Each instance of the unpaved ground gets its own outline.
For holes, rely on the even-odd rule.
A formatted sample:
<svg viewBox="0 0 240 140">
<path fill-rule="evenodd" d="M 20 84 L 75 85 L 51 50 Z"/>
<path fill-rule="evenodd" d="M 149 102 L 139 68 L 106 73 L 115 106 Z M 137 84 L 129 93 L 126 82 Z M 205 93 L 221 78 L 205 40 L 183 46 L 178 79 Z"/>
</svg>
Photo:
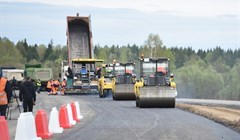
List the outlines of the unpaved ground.
<svg viewBox="0 0 240 140">
<path fill-rule="evenodd" d="M 202 105 L 195 105 L 183 103 L 177 103 L 176 106 L 177 107 L 184 110 L 203 116 L 214 121 L 222 124 L 226 126 L 231 128 L 239 133 L 240 133 L 240 109 L 232 109 L 224 107 L 217 107 Z"/>
</svg>

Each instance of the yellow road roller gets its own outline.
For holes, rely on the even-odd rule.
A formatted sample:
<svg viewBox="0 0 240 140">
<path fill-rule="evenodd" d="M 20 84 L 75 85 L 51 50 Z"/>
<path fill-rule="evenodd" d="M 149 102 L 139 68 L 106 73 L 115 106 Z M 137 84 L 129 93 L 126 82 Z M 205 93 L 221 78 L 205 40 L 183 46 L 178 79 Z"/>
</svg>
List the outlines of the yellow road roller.
<svg viewBox="0 0 240 140">
<path fill-rule="evenodd" d="M 143 57 L 139 59 L 140 61 L 140 80 L 137 80 L 137 81 L 134 86 L 134 89 L 136 97 L 136 107 L 144 108 L 149 107 L 157 107 L 170 108 L 174 108 L 175 106 L 175 97 L 177 96 L 176 83 L 174 82 L 174 78 L 173 74 L 170 74 L 170 59 L 162 57 L 163 58 L 143 58 Z"/>
<path fill-rule="evenodd" d="M 113 66 L 112 65 L 102 64 L 102 67 L 96 72 L 100 74 L 99 85 L 99 96 L 100 98 L 104 98 L 105 97 L 111 93 L 115 90 L 115 80 L 113 74 L 112 76 L 112 72 Z"/>
<path fill-rule="evenodd" d="M 134 91 L 134 86 L 136 79 L 136 74 L 134 73 L 135 63 L 118 63 L 114 62 L 113 65 L 113 74 L 115 78 L 115 86 L 113 92 L 113 100 L 134 100 L 136 99 Z"/>
</svg>

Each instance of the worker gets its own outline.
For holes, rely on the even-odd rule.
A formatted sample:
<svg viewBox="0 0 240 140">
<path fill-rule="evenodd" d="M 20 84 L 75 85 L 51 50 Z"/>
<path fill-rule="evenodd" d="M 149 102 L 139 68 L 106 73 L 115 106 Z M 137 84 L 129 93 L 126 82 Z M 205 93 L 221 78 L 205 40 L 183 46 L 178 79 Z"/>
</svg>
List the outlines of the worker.
<svg viewBox="0 0 240 140">
<path fill-rule="evenodd" d="M 100 65 L 96 73 L 99 79 L 101 76 L 101 67 Z"/>
<path fill-rule="evenodd" d="M 12 96 L 11 83 L 6 79 L 2 77 L 2 71 L 0 71 L 0 116 L 5 116 L 6 118 L 6 111 L 8 107 L 8 102 L 9 104 Z"/>
<path fill-rule="evenodd" d="M 40 94 L 41 86 L 41 80 L 39 78 L 36 82 L 37 88 L 36 93 Z"/>
<path fill-rule="evenodd" d="M 35 105 L 36 97 L 36 95 L 33 82 L 31 81 L 30 77 L 26 77 L 26 81 L 24 81 L 21 85 L 19 94 L 19 98 L 22 103 L 23 101 L 23 106 L 24 112 L 32 112 L 33 108 L 33 105 Z"/>
<path fill-rule="evenodd" d="M 132 73 L 131 79 L 132 83 L 134 83 L 135 85 L 136 81 L 136 77 L 137 77 L 135 73 Z"/>
<path fill-rule="evenodd" d="M 81 71 L 80 69 L 80 74 L 83 74 L 84 75 L 88 73 L 88 72 L 85 66 L 82 66 Z"/>
<path fill-rule="evenodd" d="M 170 81 L 173 80 L 174 80 L 174 76 L 172 72 L 170 75 Z"/>
<path fill-rule="evenodd" d="M 62 87 L 61 94 L 62 95 L 64 95 L 66 86 L 67 84 L 66 79 L 63 79 L 62 83 L 61 84 L 61 89 Z"/>
<path fill-rule="evenodd" d="M 175 87 L 176 89 L 176 84 L 174 80 L 174 76 L 172 72 L 170 75 L 170 85 L 171 87 Z"/>
<path fill-rule="evenodd" d="M 58 89 L 60 85 L 60 84 L 59 80 L 55 80 L 53 83 L 52 89 L 52 93 L 53 95 L 57 95 Z"/>
<path fill-rule="evenodd" d="M 13 89 L 17 89 L 18 83 L 17 85 L 17 81 L 15 77 L 14 75 L 11 81 L 11 85 Z"/>
<path fill-rule="evenodd" d="M 47 84 L 47 88 L 48 94 L 49 96 L 52 92 L 52 79 L 49 79 Z"/>
<path fill-rule="evenodd" d="M 66 76 L 68 76 L 66 77 L 72 79 L 73 78 L 73 74 L 71 68 L 69 66 L 68 69 Z"/>
</svg>

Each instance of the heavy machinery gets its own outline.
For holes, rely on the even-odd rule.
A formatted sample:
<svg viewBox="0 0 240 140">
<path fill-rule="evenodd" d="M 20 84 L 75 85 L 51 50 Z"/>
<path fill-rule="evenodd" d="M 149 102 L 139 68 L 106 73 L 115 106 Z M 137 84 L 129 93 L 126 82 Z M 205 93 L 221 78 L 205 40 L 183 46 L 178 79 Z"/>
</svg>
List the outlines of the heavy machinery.
<svg viewBox="0 0 240 140">
<path fill-rule="evenodd" d="M 67 87 L 66 86 L 65 94 L 71 94 L 76 93 L 74 94 L 89 93 L 98 93 L 98 79 L 96 75 L 96 63 L 99 62 L 103 62 L 103 60 L 99 59 L 88 59 L 85 58 L 81 59 L 73 59 L 72 62 L 72 77 L 70 76 L 68 76 Z"/>
<path fill-rule="evenodd" d="M 24 70 L 22 69 L 17 69 L 14 67 L 0 67 L 0 68 L 2 72 L 2 76 L 6 78 L 10 81 L 11 84 L 12 82 L 13 77 L 16 77 L 14 78 L 18 81 L 17 82 L 14 88 L 17 89 L 19 89 L 20 85 L 24 78 Z"/>
<path fill-rule="evenodd" d="M 134 91 L 134 85 L 136 81 L 136 74 L 134 73 L 135 63 L 118 63 L 114 62 L 113 65 L 113 74 L 115 78 L 115 86 L 113 92 L 113 100 L 134 100 L 136 99 Z"/>
<path fill-rule="evenodd" d="M 40 65 L 42 64 L 25 64 L 24 77 L 28 76 L 33 80 L 31 81 L 36 82 L 39 78 L 41 82 L 41 86 L 42 90 L 46 90 L 46 86 L 48 81 L 49 80 L 53 78 L 52 69 L 50 68 L 44 68 Z"/>
<path fill-rule="evenodd" d="M 142 57 L 138 60 L 140 60 L 140 75 L 141 79 L 136 82 L 134 87 L 136 98 L 136 106 L 141 108 L 148 107 L 159 107 L 174 108 L 175 106 L 175 98 L 177 93 L 176 88 L 176 84 L 173 80 L 173 77 L 170 78 L 170 72 L 169 61 L 171 61 L 167 58 L 146 58 Z"/>
<path fill-rule="evenodd" d="M 67 19 L 67 38 L 68 56 L 68 64 L 71 69 L 72 67 L 72 60 L 75 59 L 81 59 L 85 58 L 86 59 L 90 59 L 94 58 L 93 54 L 92 43 L 92 38 L 91 23 L 90 16 L 88 17 L 80 17 L 77 13 L 77 16 L 68 16 Z"/>
<path fill-rule="evenodd" d="M 115 79 L 112 73 L 113 69 L 113 65 L 112 64 L 106 65 L 108 64 L 102 64 L 102 65 L 101 69 L 98 70 L 100 74 L 99 85 L 99 96 L 100 98 L 104 98 L 105 97 L 111 93 L 115 90 Z"/>
<path fill-rule="evenodd" d="M 96 59 L 94 59 L 93 51 L 92 46 L 92 38 L 91 23 L 90 16 L 88 17 L 80 17 L 78 13 L 76 16 L 68 16 L 67 19 L 67 41 L 68 59 L 67 63 L 65 62 L 62 63 L 62 72 L 61 76 L 63 80 L 63 78 L 67 78 L 67 85 L 65 93 L 67 94 L 74 93 L 93 93 L 98 92 L 98 79 L 96 79 L 96 72 L 95 74 L 96 67 L 96 63 L 100 63 L 104 60 Z"/>
</svg>

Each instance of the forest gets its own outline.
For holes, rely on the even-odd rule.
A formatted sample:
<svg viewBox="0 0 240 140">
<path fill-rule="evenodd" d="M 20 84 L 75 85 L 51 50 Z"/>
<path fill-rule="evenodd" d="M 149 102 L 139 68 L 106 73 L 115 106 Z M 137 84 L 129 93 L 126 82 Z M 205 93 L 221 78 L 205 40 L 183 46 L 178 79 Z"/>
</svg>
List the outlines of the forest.
<svg viewBox="0 0 240 140">
<path fill-rule="evenodd" d="M 134 44 L 132 45 L 128 44 L 124 46 L 115 45 L 109 46 L 101 46 L 96 43 L 93 47 L 94 58 L 104 59 L 104 63 L 111 63 L 114 59 L 119 62 L 135 62 L 137 71 L 138 71 L 138 60 L 142 53 L 146 57 L 169 57 L 171 65 L 170 63 L 171 72 L 174 73 L 179 98 L 215 99 L 232 100 L 240 100 L 240 48 L 234 50 L 230 49 L 224 49 L 219 46 L 213 46 L 213 48 L 206 50 L 198 49 L 200 50 L 195 50 L 190 47 L 180 47 L 182 46 L 166 47 L 158 34 L 150 34 L 143 45 L 139 46 Z M 58 78 L 60 71 L 62 61 L 67 59 L 67 46 L 55 45 L 51 39 L 47 45 L 41 44 L 40 45 L 34 44 L 32 45 L 27 43 L 27 39 L 20 40 L 16 44 L 6 37 L 0 37 L 0 66 L 13 66 L 17 68 L 24 69 L 24 64 L 37 64 L 41 63 L 44 68 L 53 68 L 54 78 Z"/>
</svg>

